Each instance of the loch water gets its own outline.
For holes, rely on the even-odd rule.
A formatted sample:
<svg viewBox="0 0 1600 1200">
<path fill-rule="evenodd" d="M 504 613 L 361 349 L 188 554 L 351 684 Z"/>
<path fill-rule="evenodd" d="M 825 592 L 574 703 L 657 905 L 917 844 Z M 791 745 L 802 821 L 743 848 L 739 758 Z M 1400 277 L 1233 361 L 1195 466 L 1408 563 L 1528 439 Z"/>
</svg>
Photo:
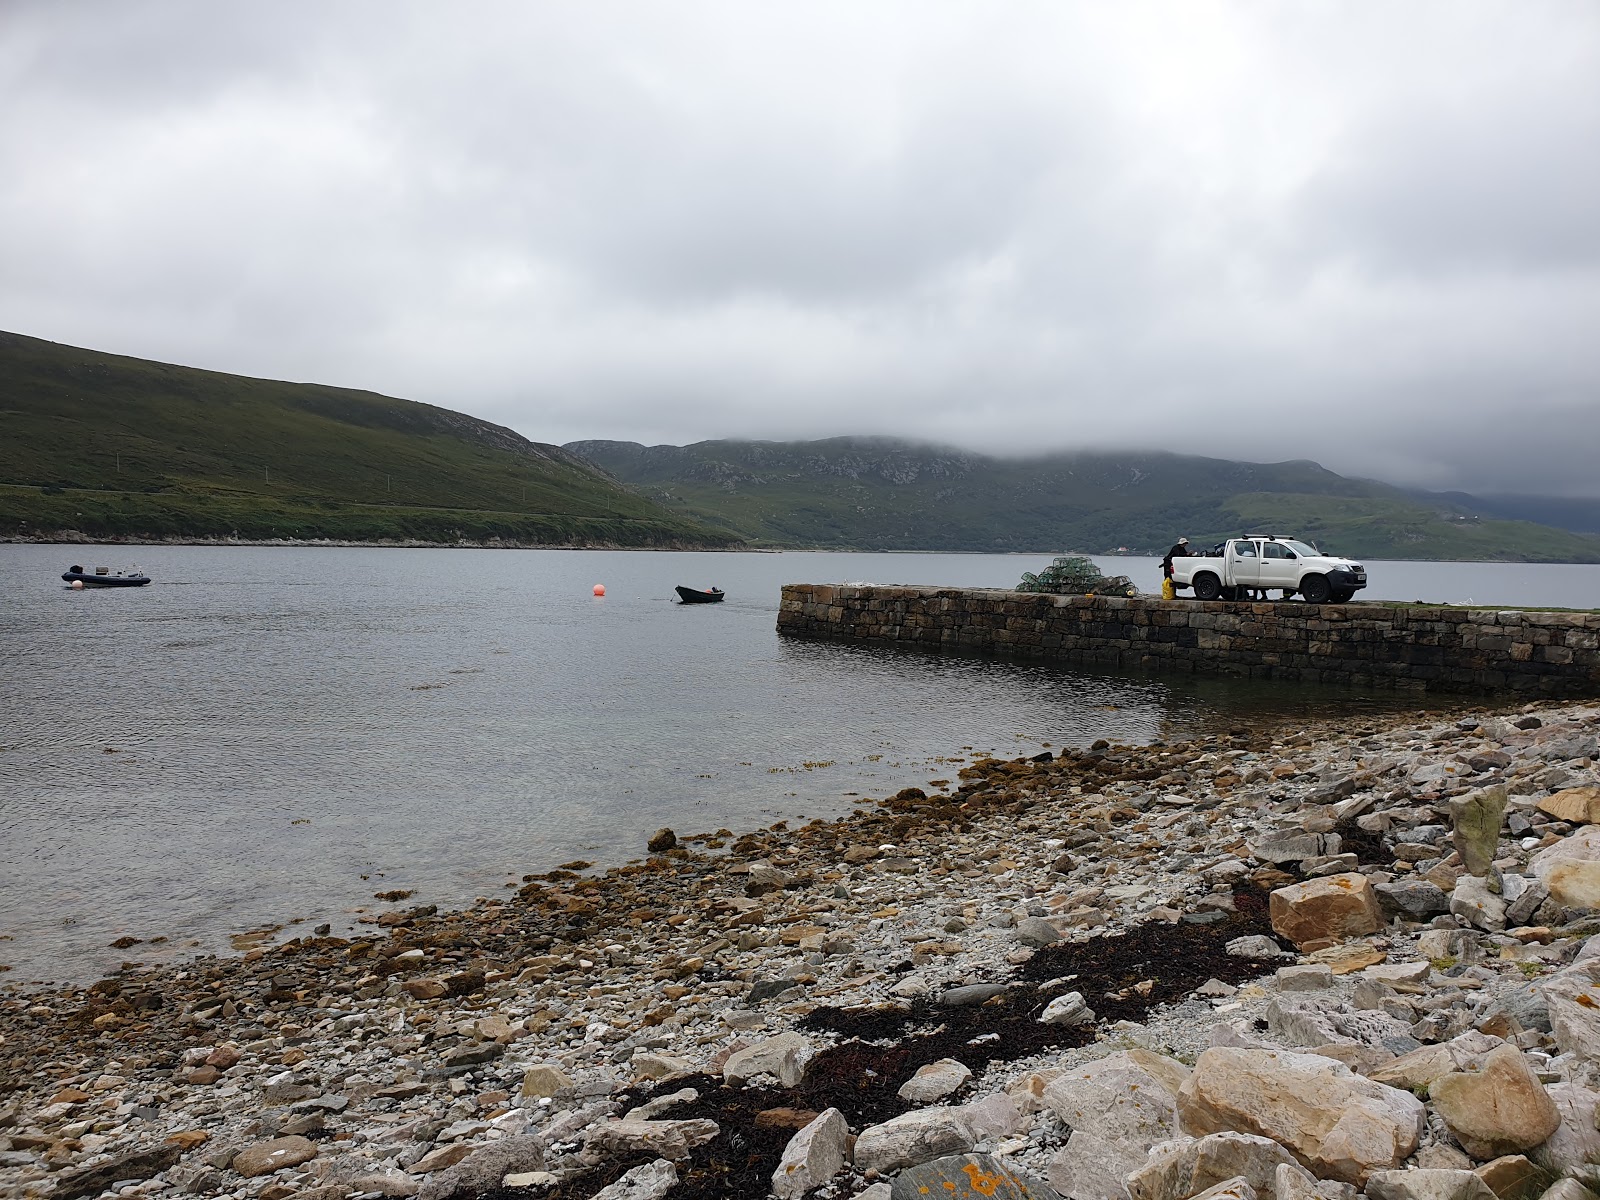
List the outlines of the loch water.
<svg viewBox="0 0 1600 1200">
<path fill-rule="evenodd" d="M 665 824 L 684 834 L 836 817 L 905 786 L 949 779 L 978 752 L 1014 756 L 1108 739 L 1139 743 L 1262 722 L 1417 708 L 1416 699 L 1306 686 L 1081 671 L 1043 665 L 792 641 L 774 632 L 783 582 L 863 582 L 1005 587 L 1049 561 L 1042 556 L 685 553 L 273 547 L 107 547 L 3 545 L 0 549 L 0 955 L 6 981 L 91 978 L 125 961 L 147 962 L 228 948 L 232 936 L 290 922 L 284 937 L 326 920 L 341 930 L 390 907 L 374 894 L 409 890 L 408 904 L 462 905 L 575 858 L 609 866 L 640 854 L 651 831 Z M 1600 567 L 1372 563 L 1370 597 L 1533 606 L 1582 605 L 1595 594 Z M 141 565 L 156 581 L 146 588 L 72 592 L 58 578 L 71 562 Z M 1153 591 L 1160 580 L 1154 560 L 1099 560 Z M 724 588 L 722 605 L 677 605 L 675 585 Z"/>
</svg>

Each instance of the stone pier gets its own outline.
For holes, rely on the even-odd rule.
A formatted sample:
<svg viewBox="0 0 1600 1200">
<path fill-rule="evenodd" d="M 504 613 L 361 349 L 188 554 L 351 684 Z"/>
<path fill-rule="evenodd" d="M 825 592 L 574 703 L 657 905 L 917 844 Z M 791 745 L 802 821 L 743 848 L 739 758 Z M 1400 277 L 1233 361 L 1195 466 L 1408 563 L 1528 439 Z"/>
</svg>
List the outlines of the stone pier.
<svg viewBox="0 0 1600 1200">
<path fill-rule="evenodd" d="M 777 630 L 787 636 L 1023 657 L 1085 666 L 1227 675 L 1408 690 L 1501 696 L 1566 697 L 1600 695 L 1600 613 L 1502 611 L 1421 605 L 1206 602 L 1149 597 L 1067 596 L 997 590 L 914 586 L 792 584 L 784 586 Z"/>
</svg>

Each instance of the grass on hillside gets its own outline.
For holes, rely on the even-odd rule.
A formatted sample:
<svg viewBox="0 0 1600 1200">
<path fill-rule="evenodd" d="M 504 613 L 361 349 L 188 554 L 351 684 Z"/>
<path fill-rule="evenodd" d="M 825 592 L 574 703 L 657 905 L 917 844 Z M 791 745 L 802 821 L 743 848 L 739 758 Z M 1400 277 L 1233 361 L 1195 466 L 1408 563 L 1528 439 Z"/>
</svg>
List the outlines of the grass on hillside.
<svg viewBox="0 0 1600 1200">
<path fill-rule="evenodd" d="M 284 501 L 248 496 L 152 494 L 103 490 L 45 489 L 0 485 L 0 535 L 29 536 L 69 531 L 121 540 L 181 540 L 186 537 L 366 541 L 480 542 L 497 540 L 521 545 L 682 547 L 708 545 L 704 536 L 686 536 L 683 525 L 669 519 L 525 513 L 407 506 L 364 506 L 331 501 Z"/>
<path fill-rule="evenodd" d="M 0 485 L 0 530 L 56 528 L 125 536 L 279 536 L 440 540 L 498 537 L 533 542 L 639 545 L 728 545 L 735 537 L 666 511 L 559 448 L 530 443 L 511 431 L 450 410 L 364 392 L 255 379 L 76 349 L 0 332 Z"/>
</svg>

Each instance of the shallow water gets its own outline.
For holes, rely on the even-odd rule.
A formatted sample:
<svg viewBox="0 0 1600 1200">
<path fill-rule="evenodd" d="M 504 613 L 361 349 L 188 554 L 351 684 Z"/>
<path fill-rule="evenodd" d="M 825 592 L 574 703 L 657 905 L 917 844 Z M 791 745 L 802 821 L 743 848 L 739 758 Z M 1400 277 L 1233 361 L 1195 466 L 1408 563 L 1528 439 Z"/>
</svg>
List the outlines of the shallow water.
<svg viewBox="0 0 1600 1200">
<path fill-rule="evenodd" d="M 651 830 L 705 831 L 842 815 L 869 796 L 948 778 L 976 751 L 1014 755 L 1108 738 L 1137 743 L 1261 719 L 1393 708 L 1416 701 L 1307 687 L 1112 674 L 778 639 L 773 626 L 784 581 L 863 581 L 1009 587 L 1044 560 L 1017 556 L 742 554 L 210 547 L 96 548 L 5 545 L 0 550 L 0 930 L 0 963 L 16 969 L 7 979 L 87 977 L 118 964 L 225 946 L 228 934 L 297 917 L 346 926 L 388 889 L 414 889 L 413 903 L 457 904 L 576 857 L 610 864 L 638 854 Z M 157 581 L 145 589 L 69 592 L 57 578 L 71 561 L 141 564 Z M 674 604 L 677 583 L 725 588 L 721 606 Z M 1105 568 L 1158 578 L 1150 561 L 1111 559 Z M 169 940 L 120 952 L 108 944 L 120 936 Z"/>
</svg>

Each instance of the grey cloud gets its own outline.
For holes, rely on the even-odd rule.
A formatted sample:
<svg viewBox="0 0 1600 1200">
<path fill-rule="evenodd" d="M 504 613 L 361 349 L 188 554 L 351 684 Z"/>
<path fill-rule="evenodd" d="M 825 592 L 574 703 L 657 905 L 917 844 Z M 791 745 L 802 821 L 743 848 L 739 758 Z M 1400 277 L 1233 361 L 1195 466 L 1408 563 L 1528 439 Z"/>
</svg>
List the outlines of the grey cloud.
<svg viewBox="0 0 1600 1200">
<path fill-rule="evenodd" d="M 783 8 L 726 3 L 438 4 L 288 1 L 265 7 L 125 0 L 11 5 L 0 19 L 0 103 L 30 119 L 0 124 L 0 327 L 98 348 L 225 370 L 372 388 L 475 412 L 545 441 L 604 436 L 652 441 L 893 433 L 1000 451 L 1123 445 L 1272 460 L 1311 457 L 1336 470 L 1430 487 L 1592 493 L 1600 438 L 1600 158 L 1600 20 L 1584 8 L 1479 2 L 1290 11 L 1242 4 L 820 4 Z"/>
</svg>

